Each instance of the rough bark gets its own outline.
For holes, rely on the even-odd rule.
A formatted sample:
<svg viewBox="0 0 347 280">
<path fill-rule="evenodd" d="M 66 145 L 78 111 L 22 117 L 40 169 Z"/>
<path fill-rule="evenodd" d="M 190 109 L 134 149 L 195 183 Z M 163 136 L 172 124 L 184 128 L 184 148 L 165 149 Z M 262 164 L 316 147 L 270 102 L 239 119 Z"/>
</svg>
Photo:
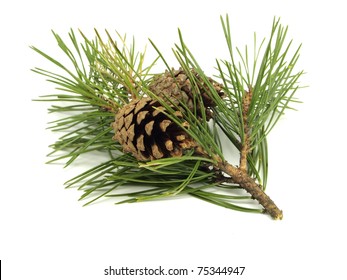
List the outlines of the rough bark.
<svg viewBox="0 0 347 280">
<path fill-rule="evenodd" d="M 257 200 L 264 208 L 264 211 L 270 215 L 273 219 L 279 220 L 283 218 L 283 213 L 276 205 L 271 199 L 254 180 L 245 171 L 230 164 L 224 161 L 220 160 L 218 166 L 219 169 L 229 175 L 233 179 L 234 183 L 238 183 L 240 187 L 244 189 L 251 194 L 252 198 Z"/>
</svg>

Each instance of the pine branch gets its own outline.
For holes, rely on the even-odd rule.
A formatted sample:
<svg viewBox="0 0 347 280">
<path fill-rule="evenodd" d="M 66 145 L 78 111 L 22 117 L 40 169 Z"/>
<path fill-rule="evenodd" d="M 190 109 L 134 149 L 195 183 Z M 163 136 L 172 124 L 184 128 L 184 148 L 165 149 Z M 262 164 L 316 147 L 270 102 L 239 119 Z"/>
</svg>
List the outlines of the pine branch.
<svg viewBox="0 0 347 280">
<path fill-rule="evenodd" d="M 172 51 L 179 65 L 179 71 L 171 68 L 156 45 L 149 41 L 159 56 L 149 64 L 145 65 L 145 52 L 136 51 L 134 38 L 128 45 L 126 36 L 117 35 L 116 41 L 106 30 L 106 41 L 96 29 L 95 38 L 91 41 L 81 31 L 81 44 L 72 29 L 69 34 L 70 47 L 58 34 L 52 32 L 59 47 L 71 63 L 67 66 L 35 47 L 31 48 L 55 65 L 58 73 L 35 67 L 33 71 L 46 77 L 48 81 L 57 85 L 57 94 L 43 96 L 38 100 L 55 102 L 48 111 L 66 115 L 50 124 L 50 129 L 64 133 L 52 146 L 52 162 L 64 160 L 68 166 L 79 157 L 94 151 L 107 152 L 108 158 L 67 182 L 67 187 L 76 187 L 84 192 L 80 199 L 89 199 L 85 206 L 101 198 L 119 199 L 118 203 L 143 201 L 185 194 L 234 210 L 257 213 L 267 213 L 275 219 L 282 219 L 282 212 L 264 192 L 268 173 L 268 148 L 266 138 L 286 109 L 291 109 L 291 102 L 298 102 L 295 97 L 302 72 L 292 72 L 299 57 L 300 46 L 288 61 L 288 56 L 292 42 L 285 44 L 287 29 L 281 26 L 278 20 L 274 20 L 269 40 L 264 39 L 258 48 L 255 34 L 253 58 L 246 45 L 243 55 L 240 49 L 233 47 L 228 15 L 221 20 L 230 58 L 223 60 L 217 60 L 218 82 L 207 76 L 184 41 L 182 31 L 178 32 L 179 42 Z M 237 148 L 240 154 L 239 167 L 231 165 L 224 157 L 218 127 L 231 142 L 227 143 Z M 151 69 L 159 59 L 166 65 L 168 71 L 158 76 L 151 75 Z M 255 207 L 241 206 L 240 201 L 246 201 Z M 254 201 L 258 202 L 264 209 L 260 209 Z"/>
</svg>

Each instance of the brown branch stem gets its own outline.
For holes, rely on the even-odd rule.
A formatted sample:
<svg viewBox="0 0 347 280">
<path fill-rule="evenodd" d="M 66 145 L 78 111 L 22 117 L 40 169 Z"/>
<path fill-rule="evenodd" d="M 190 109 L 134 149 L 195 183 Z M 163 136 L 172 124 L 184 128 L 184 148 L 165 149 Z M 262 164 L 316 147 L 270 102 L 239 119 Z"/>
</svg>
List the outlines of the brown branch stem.
<svg viewBox="0 0 347 280">
<path fill-rule="evenodd" d="M 229 175 L 233 180 L 233 182 L 237 184 L 251 194 L 252 198 L 257 200 L 264 208 L 264 211 L 270 215 L 273 218 L 277 220 L 283 218 L 283 213 L 270 198 L 254 180 L 254 179 L 249 176 L 246 171 L 236 167 L 223 160 L 219 158 L 217 161 L 218 163 L 218 168 L 223 172 Z"/>
<path fill-rule="evenodd" d="M 251 102 L 252 98 L 252 90 L 250 89 L 246 91 L 243 97 L 242 104 L 242 116 L 243 126 L 244 136 L 240 152 L 240 169 L 245 172 L 247 172 L 248 167 L 247 162 L 247 156 L 250 151 L 250 130 L 248 122 L 248 115 Z"/>
</svg>

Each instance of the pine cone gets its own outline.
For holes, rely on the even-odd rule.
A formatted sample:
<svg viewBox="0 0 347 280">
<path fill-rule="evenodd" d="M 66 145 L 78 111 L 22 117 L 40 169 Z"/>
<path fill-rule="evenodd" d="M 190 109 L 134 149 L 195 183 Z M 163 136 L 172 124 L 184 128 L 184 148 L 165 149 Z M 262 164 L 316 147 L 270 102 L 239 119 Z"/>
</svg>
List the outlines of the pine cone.
<svg viewBox="0 0 347 280">
<path fill-rule="evenodd" d="M 184 151 L 188 149 L 194 148 L 196 144 L 181 127 L 164 114 L 165 109 L 158 101 L 154 101 L 147 97 L 142 97 L 141 99 L 133 100 L 118 111 L 113 127 L 115 132 L 114 138 L 123 146 L 124 152 L 129 152 L 140 161 L 144 161 L 169 157 L 182 156 Z M 174 113 L 178 118 L 182 118 L 181 110 Z M 188 123 L 182 121 L 183 126 L 188 128 Z"/>
<path fill-rule="evenodd" d="M 181 102 L 187 106 L 189 110 L 194 110 L 194 94 L 196 94 L 192 87 L 191 81 L 182 68 L 178 70 L 172 70 L 172 75 L 167 69 L 164 73 L 154 77 L 153 81 L 149 84 L 149 88 L 151 92 L 164 99 L 169 99 L 172 103 L 177 105 Z M 191 70 L 192 74 L 196 77 L 197 85 L 203 101 L 206 112 L 207 119 L 211 118 L 211 107 L 215 106 L 214 102 L 207 92 L 211 90 L 208 87 L 194 70 Z M 223 96 L 222 88 L 223 86 L 212 79 L 208 78 L 211 83 L 216 91 L 220 96 Z M 198 105 L 197 107 L 198 115 L 201 116 L 201 111 Z"/>
</svg>

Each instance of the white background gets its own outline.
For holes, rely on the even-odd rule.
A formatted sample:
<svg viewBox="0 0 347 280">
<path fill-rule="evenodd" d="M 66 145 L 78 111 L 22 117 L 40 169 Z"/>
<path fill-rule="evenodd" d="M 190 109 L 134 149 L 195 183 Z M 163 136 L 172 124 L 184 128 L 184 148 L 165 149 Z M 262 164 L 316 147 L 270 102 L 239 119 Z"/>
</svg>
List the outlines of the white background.
<svg viewBox="0 0 347 280">
<path fill-rule="evenodd" d="M 246 266 L 245 274 L 231 279 L 346 279 L 346 175 L 346 64 L 346 16 L 343 1 L 257 1 L 180 1 L 88 1 L 13 1 L 3 1 L 0 10 L 0 66 L 1 120 L 0 147 L 1 152 L 0 203 L 0 255 L 3 279 L 150 279 L 154 277 L 105 277 L 102 270 L 109 266 L 147 267 L 186 268 L 193 269 L 199 266 Z M 270 159 L 268 193 L 284 211 L 284 221 L 274 221 L 264 215 L 247 214 L 224 209 L 189 197 L 165 201 L 115 206 L 110 201 L 83 208 L 77 200 L 80 194 L 77 190 L 65 190 L 62 183 L 92 162 L 79 162 L 77 168 L 63 169 L 61 165 L 45 165 L 48 146 L 56 137 L 45 128 L 49 119 L 45 104 L 32 102 L 37 96 L 54 92 L 53 86 L 28 70 L 36 66 L 55 70 L 28 47 L 34 45 L 58 58 L 62 57 L 51 34 L 51 29 L 65 36 L 70 27 L 79 28 L 91 35 L 93 28 L 114 30 L 136 36 L 141 44 L 149 37 L 156 42 L 161 51 L 170 57 L 173 44 L 177 41 L 177 27 L 181 28 L 190 48 L 207 71 L 212 71 L 216 58 L 225 55 L 225 47 L 219 16 L 228 12 L 236 44 L 252 43 L 253 31 L 257 31 L 260 37 L 267 35 L 271 27 L 273 16 L 280 16 L 282 24 L 289 25 L 289 37 L 294 39 L 294 45 L 303 44 L 299 66 L 307 72 L 301 82 L 310 86 L 298 92 L 303 104 L 298 106 L 299 112 L 289 112 L 269 136 Z M 167 279 L 227 279 L 220 276 L 205 277 L 193 275 L 186 277 L 167 277 Z"/>
</svg>

